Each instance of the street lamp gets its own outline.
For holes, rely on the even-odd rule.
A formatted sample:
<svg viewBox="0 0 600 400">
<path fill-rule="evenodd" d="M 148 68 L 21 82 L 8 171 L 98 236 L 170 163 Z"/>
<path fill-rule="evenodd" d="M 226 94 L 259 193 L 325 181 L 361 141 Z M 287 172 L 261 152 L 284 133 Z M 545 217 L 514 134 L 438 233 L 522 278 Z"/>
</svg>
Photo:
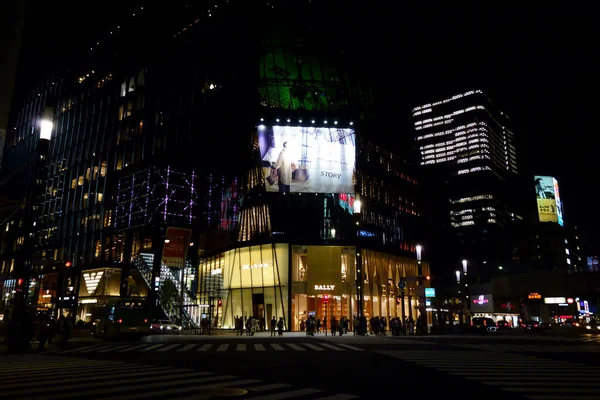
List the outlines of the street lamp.
<svg viewBox="0 0 600 400">
<path fill-rule="evenodd" d="M 336 229 L 335 228 L 331 228 L 330 232 L 331 234 L 331 238 L 334 239 L 335 239 L 336 231 Z"/>
<path fill-rule="evenodd" d="M 364 294 L 363 289 L 364 279 L 362 269 L 362 258 L 361 256 L 362 250 L 360 246 L 361 242 L 360 231 L 360 224 L 361 202 L 356 194 L 353 206 L 353 210 L 356 217 L 356 269 L 357 304 L 357 316 L 359 320 L 359 334 L 363 336 L 366 332 L 366 321 L 364 318 Z"/>
<path fill-rule="evenodd" d="M 460 270 L 456 270 L 455 272 L 457 281 L 457 284 L 460 284 L 461 278 L 461 274 Z"/>
<path fill-rule="evenodd" d="M 427 327 L 428 325 L 426 313 L 425 296 L 425 287 L 422 264 L 422 252 L 423 248 L 420 244 L 415 247 L 416 253 L 418 271 L 419 297 L 419 310 L 421 321 L 421 327 L 422 333 L 427 333 Z"/>
<path fill-rule="evenodd" d="M 463 271 L 464 275 L 467 275 L 467 265 L 468 267 L 467 260 L 465 259 L 463 259 L 462 262 Z"/>
</svg>

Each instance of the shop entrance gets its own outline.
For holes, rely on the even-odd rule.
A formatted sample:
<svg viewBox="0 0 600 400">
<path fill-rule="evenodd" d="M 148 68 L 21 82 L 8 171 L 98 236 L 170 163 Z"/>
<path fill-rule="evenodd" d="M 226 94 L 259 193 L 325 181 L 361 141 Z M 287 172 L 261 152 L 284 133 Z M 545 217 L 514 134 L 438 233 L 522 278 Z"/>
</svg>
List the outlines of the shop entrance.
<svg viewBox="0 0 600 400">
<path fill-rule="evenodd" d="M 264 293 L 252 293 L 252 306 L 253 316 L 258 319 L 261 330 L 264 330 L 265 318 Z"/>
</svg>

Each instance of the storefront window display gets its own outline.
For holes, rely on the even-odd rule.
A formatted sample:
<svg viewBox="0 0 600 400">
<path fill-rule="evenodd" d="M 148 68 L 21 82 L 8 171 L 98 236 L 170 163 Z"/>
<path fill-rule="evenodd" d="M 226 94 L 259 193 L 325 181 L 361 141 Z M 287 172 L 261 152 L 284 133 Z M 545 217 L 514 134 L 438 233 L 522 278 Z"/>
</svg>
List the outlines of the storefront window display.
<svg viewBox="0 0 600 400">
<path fill-rule="evenodd" d="M 312 246 L 292 245 L 280 243 L 239 248 L 202 260 L 199 265 L 198 294 L 198 312 L 195 318 L 209 318 L 215 328 L 232 329 L 236 315 L 245 319 L 251 316 L 258 318 L 260 327 L 265 330 L 271 317 L 282 317 L 291 325 L 285 329 L 300 330 L 302 321 L 313 315 L 321 319 L 335 317 L 338 321 L 342 317 L 352 318 L 357 312 L 356 269 L 356 251 L 355 247 L 331 246 Z M 417 277 L 417 263 L 415 259 L 366 250 L 362 250 L 364 270 L 366 274 L 364 284 L 364 311 L 367 318 L 382 316 L 389 318 L 402 316 L 401 296 L 397 287 L 401 277 Z M 418 318 L 418 296 L 416 279 L 407 282 L 404 301 L 405 317 Z M 423 264 L 423 273 L 428 274 L 428 265 Z M 291 307 L 288 311 L 288 299 L 291 295 Z M 288 262 L 291 250 L 291 267 Z"/>
<path fill-rule="evenodd" d="M 253 316 L 258 318 L 261 329 L 265 328 L 269 319 L 283 317 L 286 321 L 288 317 L 287 303 L 288 299 L 288 266 L 289 244 L 267 244 L 262 245 L 238 248 L 219 255 L 202 260 L 199 266 L 198 296 L 200 317 L 210 318 L 214 327 L 219 328 L 230 329 L 234 327 L 235 316 L 246 318 Z"/>
<path fill-rule="evenodd" d="M 352 247 L 328 246 L 292 246 L 292 329 L 299 330 L 303 321 L 312 315 L 321 320 L 325 319 L 329 322 L 333 316 L 338 320 L 342 317 L 352 318 L 357 312 L 356 269 L 356 249 Z M 363 258 L 363 268 L 365 272 L 364 291 L 364 313 L 367 318 L 384 315 L 387 319 L 402 316 L 401 298 L 397 285 L 401 277 L 417 277 L 417 262 L 412 259 L 363 249 L 361 254 Z M 416 293 L 416 282 L 407 282 L 404 301 L 405 317 L 418 317 Z M 424 273 L 428 273 L 428 266 L 424 265 Z"/>
<path fill-rule="evenodd" d="M 59 273 L 53 273 L 49 274 L 42 275 L 41 279 L 40 288 L 38 296 L 38 301 L 37 306 L 38 310 L 52 310 L 56 307 L 57 301 L 59 294 L 58 287 L 59 289 Z"/>
</svg>

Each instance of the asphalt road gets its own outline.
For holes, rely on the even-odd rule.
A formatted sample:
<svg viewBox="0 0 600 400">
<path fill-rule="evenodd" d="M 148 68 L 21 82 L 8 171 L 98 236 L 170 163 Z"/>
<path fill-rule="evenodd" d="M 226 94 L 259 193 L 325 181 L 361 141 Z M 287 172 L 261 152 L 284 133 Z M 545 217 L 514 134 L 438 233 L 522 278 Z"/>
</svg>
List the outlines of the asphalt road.
<svg viewBox="0 0 600 400">
<path fill-rule="evenodd" d="M 8 399 L 44 398 L 49 399 L 134 399 L 171 398 L 198 399 L 218 398 L 261 399 L 326 399 L 335 400 L 397 396 L 410 396 L 420 393 L 426 398 L 457 396 L 466 399 L 592 400 L 600 398 L 600 335 L 559 336 L 545 335 L 458 335 L 419 337 L 308 337 L 301 335 L 286 334 L 283 338 L 219 336 L 152 336 L 140 342 L 105 342 L 66 350 L 52 350 L 40 355 L 0 356 L 0 397 Z"/>
</svg>

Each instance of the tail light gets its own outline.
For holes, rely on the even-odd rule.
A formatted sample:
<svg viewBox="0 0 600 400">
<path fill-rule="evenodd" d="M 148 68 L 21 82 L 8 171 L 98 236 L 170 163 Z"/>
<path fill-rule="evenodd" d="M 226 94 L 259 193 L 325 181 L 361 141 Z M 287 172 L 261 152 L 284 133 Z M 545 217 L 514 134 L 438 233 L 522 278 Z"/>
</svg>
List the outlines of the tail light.
<svg viewBox="0 0 600 400">
<path fill-rule="evenodd" d="M 538 327 L 538 324 L 534 324 L 534 327 Z"/>
<path fill-rule="evenodd" d="M 118 322 L 120 324 L 124 321 L 121 319 L 119 319 Z"/>
<path fill-rule="evenodd" d="M 148 321 L 148 319 L 144 319 L 144 323 L 147 323 Z"/>
</svg>

